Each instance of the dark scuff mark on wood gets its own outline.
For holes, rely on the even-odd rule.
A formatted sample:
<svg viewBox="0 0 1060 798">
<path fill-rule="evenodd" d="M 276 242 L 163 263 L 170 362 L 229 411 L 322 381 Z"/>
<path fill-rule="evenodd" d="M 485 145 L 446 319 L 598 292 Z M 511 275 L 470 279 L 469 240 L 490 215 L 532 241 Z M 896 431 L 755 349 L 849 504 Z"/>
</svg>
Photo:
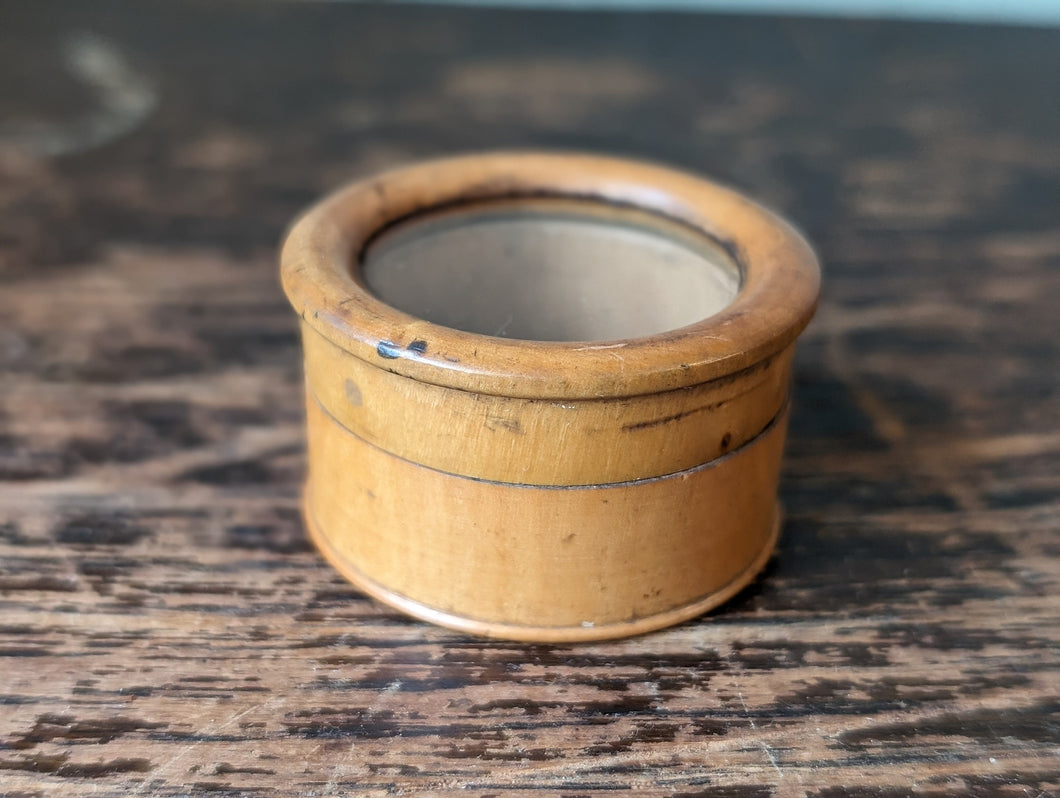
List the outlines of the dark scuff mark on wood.
<svg viewBox="0 0 1060 798">
<path fill-rule="evenodd" d="M 347 400 L 351 406 L 358 407 L 362 406 L 363 402 L 363 397 L 359 387 L 352 379 L 346 379 L 344 383 L 344 389 Z"/>
<path fill-rule="evenodd" d="M 678 421 L 698 413 L 711 411 L 725 404 L 727 402 L 718 402 L 709 404 L 683 411 L 660 418 L 626 424 L 622 426 L 623 431 L 634 432 L 645 429 L 649 429 Z"/>
<path fill-rule="evenodd" d="M 486 419 L 485 424 L 486 428 L 492 430 L 497 430 L 502 429 L 517 435 L 523 435 L 525 432 L 519 420 L 515 418 L 508 418 L 492 416 Z"/>
<path fill-rule="evenodd" d="M 380 341 L 377 346 L 377 354 L 381 357 L 387 359 L 396 359 L 400 357 L 402 351 L 400 346 L 391 341 Z"/>
</svg>

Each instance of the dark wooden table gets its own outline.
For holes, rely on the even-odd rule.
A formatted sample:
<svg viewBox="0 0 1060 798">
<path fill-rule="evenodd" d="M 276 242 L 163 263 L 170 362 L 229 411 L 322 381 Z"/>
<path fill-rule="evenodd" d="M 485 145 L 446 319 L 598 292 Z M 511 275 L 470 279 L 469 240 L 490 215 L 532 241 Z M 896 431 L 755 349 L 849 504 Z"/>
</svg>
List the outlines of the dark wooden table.
<svg viewBox="0 0 1060 798">
<path fill-rule="evenodd" d="M 322 796 L 352 794 L 584 795 L 628 791 L 664 796 L 1049 796 L 1060 786 L 1060 627 L 1060 30 L 658 14 L 574 13 L 341 5 L 69 2 L 4 4 L 0 9 L 0 784 L 1 796 Z M 296 506 L 303 469 L 299 348 L 294 322 L 276 281 L 275 247 L 289 219 L 328 188 L 394 164 L 454 150 L 526 145 L 583 148 L 655 158 L 729 181 L 789 214 L 815 242 L 827 267 L 823 304 L 799 354 L 794 417 L 782 491 L 790 515 L 779 552 L 763 579 L 711 616 L 665 632 L 613 644 L 571 647 L 487 643 L 406 620 L 351 590 L 306 544 Z"/>
</svg>

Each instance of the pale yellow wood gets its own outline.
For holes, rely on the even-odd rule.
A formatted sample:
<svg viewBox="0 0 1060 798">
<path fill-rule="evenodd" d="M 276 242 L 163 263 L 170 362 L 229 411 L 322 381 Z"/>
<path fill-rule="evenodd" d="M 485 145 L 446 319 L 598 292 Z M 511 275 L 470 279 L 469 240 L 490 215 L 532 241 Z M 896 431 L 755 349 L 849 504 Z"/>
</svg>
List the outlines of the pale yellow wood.
<svg viewBox="0 0 1060 798">
<path fill-rule="evenodd" d="M 803 239 L 780 219 L 727 188 L 661 167 L 612 159 L 560 154 L 508 153 L 458 158 L 423 164 L 350 186 L 312 209 L 293 229 L 281 254 L 284 287 L 303 322 L 310 446 L 305 511 L 313 539 L 338 569 L 368 592 L 418 617 L 480 634 L 531 640 L 597 639 L 647 631 L 691 616 L 718 604 L 753 577 L 768 557 L 777 533 L 776 495 L 794 343 L 814 311 L 820 279 L 816 260 Z M 396 225 L 412 225 L 418 217 L 486 203 L 540 203 L 544 197 L 608 217 L 635 214 L 667 235 L 702 240 L 739 270 L 739 289 L 729 306 L 699 322 L 656 335 L 612 341 L 513 341 L 454 329 L 418 319 L 387 305 L 366 288 L 361 263 L 372 241 Z"/>
<path fill-rule="evenodd" d="M 741 449 L 701 467 L 657 479 L 575 488 L 521 486 L 461 477 L 430 469 L 384 452 L 340 427 L 312 398 L 307 404 L 311 471 L 305 499 L 306 514 L 324 553 L 342 572 L 382 600 L 429 620 L 494 636 L 543 640 L 595 639 L 647 631 L 702 612 L 728 597 L 763 565 L 775 539 L 775 492 L 786 422 L 786 411 L 761 435 Z"/>
<path fill-rule="evenodd" d="M 546 485 L 578 485 L 614 482 L 657 476 L 691 468 L 741 446 L 768 425 L 785 402 L 789 388 L 792 347 L 735 376 L 665 393 L 642 396 L 561 401 L 498 396 L 462 391 L 408 379 L 359 360 L 303 324 L 306 376 L 312 395 L 345 427 L 388 452 L 443 471 L 501 481 Z"/>
<path fill-rule="evenodd" d="M 733 190 L 681 172 L 635 161 L 572 154 L 498 153 L 439 160 L 389 173 L 342 189 L 308 212 L 290 231 L 281 255 L 281 276 L 288 296 L 297 313 L 320 334 L 365 361 L 424 382 L 492 395 L 565 399 L 651 394 L 701 384 L 745 369 L 788 347 L 813 316 L 819 289 L 819 271 L 815 257 L 802 237 L 781 219 Z M 741 274 L 741 290 L 732 305 L 702 322 L 659 335 L 616 342 L 542 342 L 495 338 L 441 327 L 398 311 L 369 293 L 358 275 L 360 257 L 372 237 L 388 226 L 433 209 L 461 204 L 538 197 L 542 194 L 607 205 L 632 206 L 664 218 L 666 224 L 678 222 L 736 256 Z M 624 343 L 622 367 L 603 344 Z M 396 357 L 385 361 L 377 353 L 380 343 L 392 345 Z M 419 339 L 434 342 L 425 353 L 408 348 Z"/>
</svg>

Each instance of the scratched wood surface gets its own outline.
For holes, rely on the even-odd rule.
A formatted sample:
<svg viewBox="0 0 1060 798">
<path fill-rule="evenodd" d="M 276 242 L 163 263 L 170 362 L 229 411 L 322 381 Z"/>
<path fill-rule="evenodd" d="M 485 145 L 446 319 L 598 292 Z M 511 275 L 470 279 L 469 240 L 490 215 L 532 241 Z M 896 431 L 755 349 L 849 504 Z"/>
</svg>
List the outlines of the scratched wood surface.
<svg viewBox="0 0 1060 798">
<path fill-rule="evenodd" d="M 79 3 L 0 5 L 0 796 L 320 796 L 354 794 L 583 795 L 630 791 L 659 796 L 1046 796 L 1060 786 L 1060 599 L 1060 30 L 687 16 L 320 5 Z M 424 156 L 504 144 L 587 148 L 657 158 L 734 183 L 787 213 L 815 240 L 827 269 L 822 308 L 798 355 L 794 416 L 782 490 L 789 515 L 779 552 L 763 579 L 710 617 L 636 640 L 575 648 L 483 642 L 408 621 L 351 590 L 306 544 L 296 505 L 304 465 L 298 338 L 276 278 L 275 245 L 293 214 L 347 179 Z"/>
</svg>

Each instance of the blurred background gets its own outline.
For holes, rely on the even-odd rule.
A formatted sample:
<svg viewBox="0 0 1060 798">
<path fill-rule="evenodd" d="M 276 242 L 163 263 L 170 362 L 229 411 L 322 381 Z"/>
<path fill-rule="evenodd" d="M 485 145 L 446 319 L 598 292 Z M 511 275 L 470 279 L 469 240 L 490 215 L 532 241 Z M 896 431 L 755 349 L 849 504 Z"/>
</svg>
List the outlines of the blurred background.
<svg viewBox="0 0 1060 798">
<path fill-rule="evenodd" d="M 1022 0 L 1018 2 L 1004 3 L 991 0 L 453 0 L 453 4 L 535 7 L 542 8 L 620 8 L 630 10 L 653 10 L 676 9 L 717 12 L 852 17 L 900 18 L 941 21 L 967 21 L 1034 24 L 1060 24 L 1060 4 L 1054 0 Z"/>
<path fill-rule="evenodd" d="M 706 798 L 1054 795 L 1060 787 L 1055 766 L 1060 432 L 1060 11 L 1057 2 L 667 3 L 575 8 L 192 0 L 0 0 L 0 654 L 0 767 L 8 794 L 322 796 L 371 785 L 375 794 L 580 795 L 622 790 Z M 276 250 L 287 226 L 309 204 L 347 181 L 429 156 L 505 147 L 582 149 L 652 159 L 726 182 L 782 212 L 805 232 L 825 264 L 821 309 L 798 346 L 792 421 L 781 489 L 788 522 L 767 576 L 711 617 L 650 638 L 579 650 L 490 645 L 412 623 L 371 603 L 331 571 L 305 540 L 297 502 L 304 473 L 303 384 L 297 322 L 278 284 Z"/>
</svg>

